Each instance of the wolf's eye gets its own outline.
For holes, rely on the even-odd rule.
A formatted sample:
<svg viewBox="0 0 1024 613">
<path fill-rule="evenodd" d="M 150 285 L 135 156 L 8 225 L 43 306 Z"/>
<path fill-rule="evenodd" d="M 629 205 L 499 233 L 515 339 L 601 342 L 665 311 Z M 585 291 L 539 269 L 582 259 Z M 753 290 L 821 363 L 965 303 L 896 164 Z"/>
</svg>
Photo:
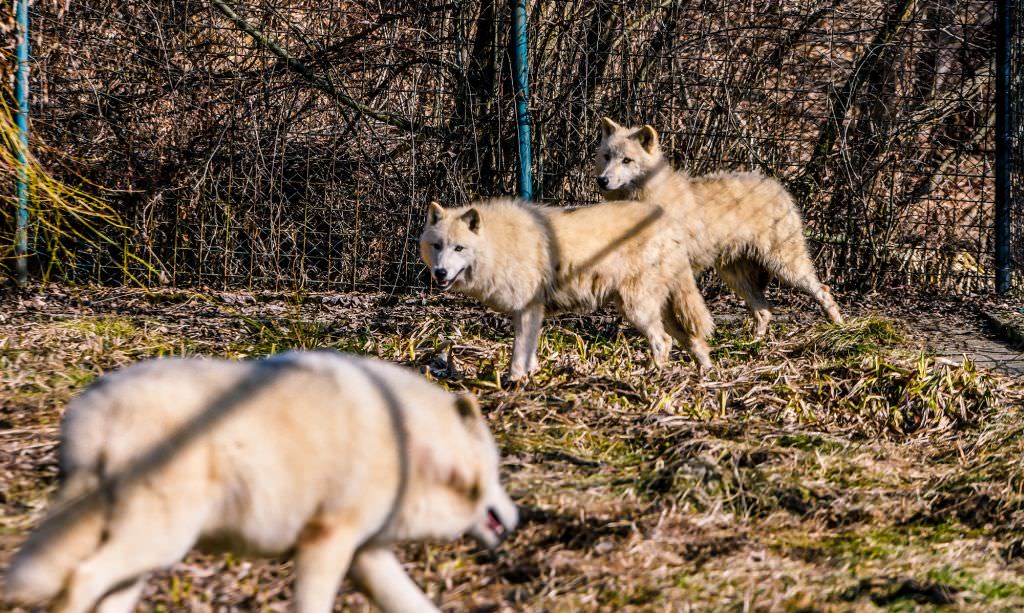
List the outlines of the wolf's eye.
<svg viewBox="0 0 1024 613">
<path fill-rule="evenodd" d="M 464 247 L 460 245 L 456 246 L 455 245 L 454 250 L 455 252 L 459 252 L 463 251 Z"/>
<path fill-rule="evenodd" d="M 630 158 L 626 157 L 627 158 L 623 158 L 623 163 L 628 165 L 629 164 L 630 164 L 634 161 Z"/>
<path fill-rule="evenodd" d="M 442 243 L 434 243 L 433 245 L 434 249 L 439 251 L 441 250 L 443 246 Z"/>
<path fill-rule="evenodd" d="M 604 154 L 604 158 L 606 161 L 610 161 L 611 157 L 612 156 L 608 153 L 606 153 Z"/>
</svg>

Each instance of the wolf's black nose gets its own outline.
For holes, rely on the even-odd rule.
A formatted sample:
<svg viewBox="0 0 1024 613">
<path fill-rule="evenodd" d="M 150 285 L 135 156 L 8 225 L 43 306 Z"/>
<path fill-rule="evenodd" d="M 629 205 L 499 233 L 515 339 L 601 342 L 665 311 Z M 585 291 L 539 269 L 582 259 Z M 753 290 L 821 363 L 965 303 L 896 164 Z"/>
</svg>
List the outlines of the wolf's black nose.
<svg viewBox="0 0 1024 613">
<path fill-rule="evenodd" d="M 608 178 L 604 176 L 600 176 L 596 178 L 599 185 L 601 189 L 607 189 L 608 185 Z"/>
<path fill-rule="evenodd" d="M 437 280 L 443 282 L 446 278 L 447 274 L 447 270 L 443 268 L 437 268 L 434 270 L 434 274 Z"/>
</svg>

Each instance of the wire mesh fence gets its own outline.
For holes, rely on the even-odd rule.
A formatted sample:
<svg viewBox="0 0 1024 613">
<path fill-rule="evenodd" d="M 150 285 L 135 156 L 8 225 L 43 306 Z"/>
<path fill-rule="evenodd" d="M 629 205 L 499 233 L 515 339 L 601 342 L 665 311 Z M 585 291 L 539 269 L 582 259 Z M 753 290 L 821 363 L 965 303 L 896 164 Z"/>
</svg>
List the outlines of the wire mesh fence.
<svg viewBox="0 0 1024 613">
<path fill-rule="evenodd" d="M 66 274 L 76 280 L 123 282 L 125 248 L 151 263 L 156 272 L 139 269 L 148 281 L 230 288 L 403 290 L 426 285 L 415 242 L 428 200 L 456 203 L 514 192 L 517 148 L 510 48 L 510 7 L 508 1 L 226 0 L 137 1 L 71 0 L 68 5 L 34 7 L 33 120 L 37 150 L 48 162 L 104 187 L 127 223 L 116 249 L 78 248 Z M 799 198 L 823 276 L 835 284 L 864 287 L 910 282 L 967 292 L 991 289 L 993 274 L 994 10 L 991 2 L 946 0 L 733 2 L 656 0 L 536 0 L 528 3 L 535 197 L 559 206 L 595 202 L 599 196 L 589 167 L 603 114 L 628 124 L 652 123 L 675 165 L 697 175 L 719 169 L 753 169 L 781 178 Z M 1017 203 L 1015 269 L 1021 271 L 1021 213 Z M 1020 121 L 1014 122 L 1020 168 Z"/>
</svg>

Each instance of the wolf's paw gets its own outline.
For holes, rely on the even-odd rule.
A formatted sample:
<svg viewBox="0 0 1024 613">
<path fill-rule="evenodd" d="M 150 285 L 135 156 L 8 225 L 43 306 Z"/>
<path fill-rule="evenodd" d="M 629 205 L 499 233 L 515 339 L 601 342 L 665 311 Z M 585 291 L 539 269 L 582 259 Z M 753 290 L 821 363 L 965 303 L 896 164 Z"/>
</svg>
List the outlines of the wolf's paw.
<svg viewBox="0 0 1024 613">
<path fill-rule="evenodd" d="M 699 354 L 697 355 L 693 355 L 693 360 L 699 374 L 705 374 L 713 368 L 714 364 L 709 355 L 707 354 Z"/>
<path fill-rule="evenodd" d="M 504 388 L 514 388 L 512 389 L 520 388 L 529 383 L 532 373 L 507 373 L 501 377 L 501 386 Z"/>
</svg>

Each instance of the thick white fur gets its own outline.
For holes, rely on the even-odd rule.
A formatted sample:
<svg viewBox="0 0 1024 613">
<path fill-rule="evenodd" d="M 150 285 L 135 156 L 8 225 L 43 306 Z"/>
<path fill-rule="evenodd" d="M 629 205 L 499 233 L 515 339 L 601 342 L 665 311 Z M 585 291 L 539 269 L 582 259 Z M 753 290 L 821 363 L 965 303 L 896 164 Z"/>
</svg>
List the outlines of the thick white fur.
<svg viewBox="0 0 1024 613">
<path fill-rule="evenodd" d="M 497 449 L 472 397 L 456 397 L 407 370 L 383 362 L 328 352 L 290 352 L 265 360 L 245 362 L 166 358 L 145 362 L 104 377 L 69 404 L 62 426 L 61 464 L 66 477 L 56 509 L 16 555 L 8 571 L 5 597 L 16 602 L 39 603 L 59 597 L 56 611 L 132 611 L 147 573 L 180 560 L 194 546 L 265 555 L 296 551 L 296 610 L 309 613 L 331 611 L 339 584 L 347 572 L 387 611 L 437 610 L 405 573 L 388 546 L 406 539 L 453 539 L 468 530 L 488 545 L 496 545 L 502 533 L 487 516 L 490 509 L 510 531 L 517 522 L 517 510 L 499 483 Z M 166 460 L 132 477 L 126 477 L 150 451 L 196 423 L 205 423 L 195 436 L 175 444 Z M 208 410 L 222 394 L 254 382 L 259 387 L 214 419 Z M 70 507 L 81 509 L 59 523 L 54 519 Z M 400 483 L 404 463 L 408 479 Z"/>
<path fill-rule="evenodd" d="M 614 301 L 628 320 L 645 334 L 651 345 L 654 363 L 664 364 L 674 339 L 681 341 L 703 367 L 711 364 L 705 339 L 714 326 L 696 287 L 686 250 L 679 239 L 680 232 L 659 205 L 626 200 L 570 210 L 545 207 L 508 199 L 500 199 L 449 210 L 431 202 L 420 240 L 422 258 L 438 281 L 444 270 L 442 288 L 450 286 L 511 317 L 515 334 L 511 370 L 512 380 L 524 378 L 537 367 L 536 351 L 543 317 L 547 310 L 591 311 L 608 301 Z"/>
<path fill-rule="evenodd" d="M 770 304 L 764 296 L 764 290 L 771 276 L 812 296 L 832 321 L 841 323 L 842 317 L 828 287 L 819 281 L 807 249 L 801 218 L 793 198 L 778 181 L 753 172 L 726 172 L 694 178 L 672 168 L 660 148 L 658 134 L 651 126 L 626 128 L 605 117 L 602 121 L 602 138 L 594 158 L 595 175 L 606 199 L 634 198 L 663 205 L 674 215 L 682 219 L 683 239 L 688 247 L 695 272 L 714 266 L 723 279 L 747 304 L 755 319 L 755 336 L 764 335 L 771 317 Z"/>
</svg>

